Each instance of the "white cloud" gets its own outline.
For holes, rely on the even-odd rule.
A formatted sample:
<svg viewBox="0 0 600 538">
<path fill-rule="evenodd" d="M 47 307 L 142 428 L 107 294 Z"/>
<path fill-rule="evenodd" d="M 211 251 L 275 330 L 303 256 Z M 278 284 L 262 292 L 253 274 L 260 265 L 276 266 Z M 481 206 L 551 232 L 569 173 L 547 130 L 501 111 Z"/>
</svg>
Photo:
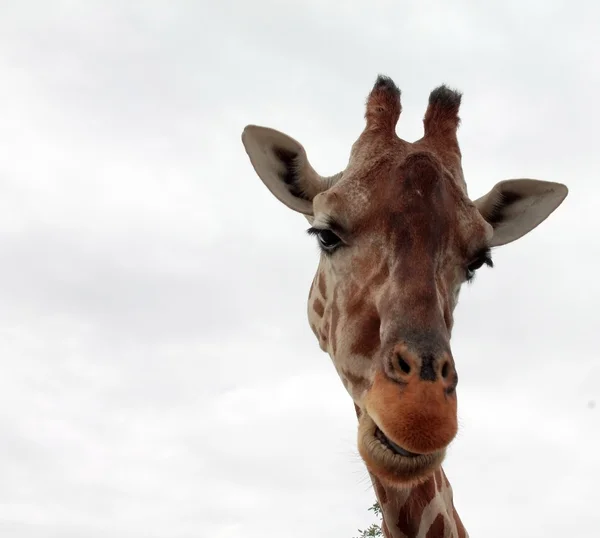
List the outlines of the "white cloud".
<svg viewBox="0 0 600 538">
<path fill-rule="evenodd" d="M 355 412 L 327 356 L 320 352 L 305 320 L 305 302 L 317 259 L 314 243 L 303 232 L 307 223 L 277 202 L 255 176 L 239 139 L 244 125 L 256 122 L 283 130 L 303 142 L 314 166 L 325 175 L 340 171 L 363 124 L 363 101 L 379 71 L 391 75 L 402 89 L 404 110 L 398 133 L 409 139 L 419 137 L 428 91 L 443 81 L 464 91 L 460 137 L 471 194 L 477 197 L 502 178 L 525 176 L 567 182 L 572 192 L 564 205 L 532 235 L 495 253 L 496 268 L 482 271 L 474 285 L 461 294 L 453 345 L 459 371 L 460 434 L 446 463 L 461 516 L 473 536 L 595 536 L 600 520 L 595 508 L 599 419 L 600 392 L 595 305 L 600 299 L 595 273 L 600 253 L 594 232 L 595 205 L 600 193 L 594 174 L 600 164 L 596 144 L 598 73 L 595 6 L 540 2 L 493 5 L 373 2 L 369 5 L 333 2 L 176 3 L 42 2 L 7 2 L 0 10 L 0 148 L 0 402 L 0 534 L 17 538 L 50 537 L 315 537 L 350 538 L 369 523 L 373 494 L 355 448 Z"/>
</svg>

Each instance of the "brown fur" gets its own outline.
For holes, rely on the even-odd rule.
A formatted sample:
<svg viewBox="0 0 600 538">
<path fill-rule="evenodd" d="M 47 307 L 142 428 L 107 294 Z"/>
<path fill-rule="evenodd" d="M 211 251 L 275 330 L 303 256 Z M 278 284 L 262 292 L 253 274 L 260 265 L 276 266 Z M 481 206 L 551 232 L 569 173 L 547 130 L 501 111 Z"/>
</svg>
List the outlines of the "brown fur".
<svg viewBox="0 0 600 538">
<path fill-rule="evenodd" d="M 387 134 L 392 134 L 401 113 L 400 91 L 390 79 L 385 77 L 380 77 L 376 83 L 371 93 L 367 102 L 365 116 L 367 124 L 366 130 L 380 130 Z"/>
<path fill-rule="evenodd" d="M 443 538 L 445 535 L 445 520 L 444 515 L 441 513 L 437 515 L 437 516 L 426 535 L 426 538 Z"/>
<path fill-rule="evenodd" d="M 330 317 L 329 334 L 331 337 L 331 350 L 334 355 L 337 351 L 337 338 L 335 337 L 339 320 L 340 314 L 339 306 L 336 300 L 337 296 L 337 289 L 334 293 L 333 300 L 330 311 Z"/>
<path fill-rule="evenodd" d="M 359 375 L 356 375 L 351 371 L 343 368 L 340 374 L 344 380 L 345 379 L 351 383 L 354 389 L 359 392 L 368 388 L 369 384 L 368 379 Z"/>
<path fill-rule="evenodd" d="M 443 470 L 439 469 L 434 474 L 411 489 L 398 489 L 393 486 L 385 486 L 376 477 L 372 477 L 378 499 L 383 513 L 382 530 L 385 536 L 391 538 L 409 538 L 418 536 L 420 538 L 466 538 L 467 534 L 454 507 L 451 489 L 444 475 Z M 428 523 L 422 522 L 426 510 L 435 515 Z"/>
<path fill-rule="evenodd" d="M 434 477 L 437 489 L 438 492 L 442 490 L 443 484 L 443 480 L 442 471 L 443 470 L 439 469 L 434 473 Z"/>
<path fill-rule="evenodd" d="M 380 345 L 380 338 L 379 334 L 381 321 L 375 307 L 371 306 L 365 307 L 361 317 L 359 318 L 357 326 L 357 331 L 361 334 L 361 338 L 354 340 L 351 349 L 351 354 L 371 358 Z"/>
<path fill-rule="evenodd" d="M 317 298 L 317 299 L 314 300 L 313 305 L 313 309 L 314 311 L 320 318 L 323 317 L 324 312 L 325 308 L 321 300 Z"/>
<path fill-rule="evenodd" d="M 407 536 L 416 536 L 417 532 L 419 528 L 423 512 L 427 505 L 434 499 L 436 494 L 435 486 L 435 482 L 432 477 L 422 484 L 421 487 L 413 491 L 398 513 L 398 518 L 396 522 L 396 528 Z"/>
<path fill-rule="evenodd" d="M 325 299 L 327 298 L 327 291 L 326 282 L 323 273 L 319 273 L 318 278 L 318 288 L 322 298 Z"/>
<path fill-rule="evenodd" d="M 387 502 L 387 493 L 380 480 L 374 476 L 372 476 L 372 480 L 374 485 L 377 496 L 381 503 L 385 505 Z"/>
<path fill-rule="evenodd" d="M 457 538 L 467 538 L 467 534 L 466 531 L 458 514 L 455 507 L 453 507 L 452 510 L 453 518 L 457 528 Z"/>
</svg>

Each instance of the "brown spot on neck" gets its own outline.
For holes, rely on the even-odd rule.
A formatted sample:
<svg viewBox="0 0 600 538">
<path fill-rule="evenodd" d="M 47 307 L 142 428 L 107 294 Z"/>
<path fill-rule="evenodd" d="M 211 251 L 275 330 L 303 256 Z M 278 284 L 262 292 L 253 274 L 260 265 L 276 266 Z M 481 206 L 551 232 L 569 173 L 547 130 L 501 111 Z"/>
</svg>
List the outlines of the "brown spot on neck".
<svg viewBox="0 0 600 538">
<path fill-rule="evenodd" d="M 415 538 L 421 529 L 422 520 L 426 509 L 433 501 L 438 512 L 431 515 L 436 518 L 429 529 L 424 529 L 427 538 L 466 538 L 467 534 L 453 504 L 451 491 L 439 491 L 444 489 L 446 479 L 444 471 L 440 468 L 426 481 L 408 490 L 385 485 L 375 476 L 371 474 L 371 478 L 373 483 L 377 498 L 381 507 L 383 516 L 382 525 L 386 525 L 387 533 L 383 534 L 388 538 Z M 456 534 L 452 531 L 456 524 Z"/>
<path fill-rule="evenodd" d="M 423 514 L 423 512 L 426 507 L 436 495 L 436 487 L 434 477 L 432 476 L 421 484 L 413 488 L 407 500 L 399 510 L 396 525 L 397 529 L 409 537 L 416 536 L 418 531 Z"/>
<path fill-rule="evenodd" d="M 444 515 L 440 513 L 436 518 L 426 534 L 426 538 L 444 538 L 445 534 L 445 520 Z"/>
</svg>

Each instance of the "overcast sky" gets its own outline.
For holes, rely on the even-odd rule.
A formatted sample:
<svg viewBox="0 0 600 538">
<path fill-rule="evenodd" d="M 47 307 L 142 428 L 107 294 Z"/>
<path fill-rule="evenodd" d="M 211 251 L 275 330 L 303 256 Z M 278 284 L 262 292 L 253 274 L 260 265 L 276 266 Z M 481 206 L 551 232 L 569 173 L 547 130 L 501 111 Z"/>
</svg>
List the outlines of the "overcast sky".
<svg viewBox="0 0 600 538">
<path fill-rule="evenodd" d="M 350 538 L 374 520 L 367 509 L 375 499 L 356 449 L 354 408 L 327 356 L 320 351 L 306 321 L 305 302 L 318 257 L 315 241 L 305 235 L 306 221 L 279 203 L 256 177 L 239 139 L 244 126 L 252 122 L 283 130 L 303 143 L 315 168 L 325 176 L 341 170 L 363 125 L 364 101 L 378 73 L 389 74 L 402 89 L 404 110 L 397 133 L 410 140 L 420 137 L 429 90 L 444 82 L 464 92 L 459 135 L 470 194 L 477 198 L 502 179 L 522 176 L 567 183 L 571 195 L 550 219 L 521 241 L 496 250 L 494 270 L 481 269 L 474 284 L 463 291 L 456 315 L 453 348 L 461 381 L 458 389 L 461 430 L 445 463 L 459 512 L 472 537 L 597 537 L 600 520 L 600 352 L 598 347 L 599 177 L 600 10 L 593 2 L 505 1 L 501 3 L 369 1 L 360 4 L 323 0 L 240 0 L 159 2 L 3 0 L 0 9 L 0 536 L 10 538 Z"/>
</svg>

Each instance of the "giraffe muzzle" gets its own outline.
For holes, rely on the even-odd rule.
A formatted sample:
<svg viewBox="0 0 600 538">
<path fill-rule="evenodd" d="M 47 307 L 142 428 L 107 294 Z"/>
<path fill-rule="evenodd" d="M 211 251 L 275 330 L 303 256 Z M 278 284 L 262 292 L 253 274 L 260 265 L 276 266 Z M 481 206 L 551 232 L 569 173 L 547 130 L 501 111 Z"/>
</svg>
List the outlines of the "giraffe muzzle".
<svg viewBox="0 0 600 538">
<path fill-rule="evenodd" d="M 448 391 L 444 382 L 424 379 L 416 372 L 404 382 L 392 379 L 380 371 L 375 376 L 374 381 L 363 402 L 359 422 L 358 446 L 361 456 L 372 473 L 382 479 L 398 484 L 405 484 L 427 478 L 440 466 L 445 456 L 446 448 L 455 437 L 457 430 L 456 395 L 455 391 Z"/>
</svg>

